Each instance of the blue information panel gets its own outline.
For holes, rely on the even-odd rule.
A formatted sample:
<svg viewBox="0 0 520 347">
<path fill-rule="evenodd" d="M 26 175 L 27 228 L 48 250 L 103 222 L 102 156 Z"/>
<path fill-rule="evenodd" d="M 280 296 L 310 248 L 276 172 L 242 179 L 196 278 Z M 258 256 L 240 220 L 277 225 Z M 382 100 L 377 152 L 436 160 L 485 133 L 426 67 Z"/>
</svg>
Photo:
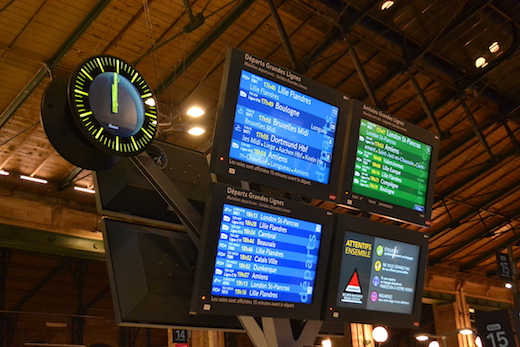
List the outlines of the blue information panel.
<svg viewBox="0 0 520 347">
<path fill-rule="evenodd" d="M 230 158 L 299 177 L 304 179 L 322 183 L 329 183 L 332 158 L 339 108 L 250 72 L 242 69 L 234 122 L 234 128 L 229 155 Z"/>
<path fill-rule="evenodd" d="M 225 204 L 221 223 L 212 283 L 211 294 L 220 296 L 256 299 L 263 299 L 296 303 L 311 303 L 312 299 L 322 227 L 320 224 L 251 209 Z"/>
<path fill-rule="evenodd" d="M 320 319 L 321 315 L 330 244 L 334 221 L 334 214 L 328 210 L 287 199 L 226 185 L 213 183 L 210 198 L 206 206 L 192 299 L 191 309 L 195 314 L 245 315 L 259 317 L 274 317 L 296 319 Z"/>
</svg>

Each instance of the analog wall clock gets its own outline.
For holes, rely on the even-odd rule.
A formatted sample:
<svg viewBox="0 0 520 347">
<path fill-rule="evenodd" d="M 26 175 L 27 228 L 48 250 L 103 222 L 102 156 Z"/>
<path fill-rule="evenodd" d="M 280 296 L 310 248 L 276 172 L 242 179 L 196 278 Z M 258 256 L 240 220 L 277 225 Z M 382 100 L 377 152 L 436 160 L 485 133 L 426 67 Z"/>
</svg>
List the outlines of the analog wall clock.
<svg viewBox="0 0 520 347">
<path fill-rule="evenodd" d="M 140 73 L 128 63 L 117 57 L 106 55 L 99 55 L 87 59 L 78 66 L 69 77 L 66 85 L 54 81 L 49 84 L 42 100 L 42 122 L 51 143 L 64 158 L 78 166 L 91 169 L 100 169 L 108 167 L 121 156 L 132 156 L 144 151 L 154 138 L 157 128 L 157 106 L 152 91 Z M 69 147 L 76 147 L 80 141 L 82 148 L 85 144 L 91 149 L 86 152 L 71 151 Z M 65 107 L 56 107 L 57 94 L 63 94 L 65 99 Z M 86 153 L 91 151 L 105 159 L 101 164 L 93 163 L 98 160 Z M 69 127 L 69 135 L 63 135 L 62 128 L 57 135 L 56 128 Z"/>
</svg>

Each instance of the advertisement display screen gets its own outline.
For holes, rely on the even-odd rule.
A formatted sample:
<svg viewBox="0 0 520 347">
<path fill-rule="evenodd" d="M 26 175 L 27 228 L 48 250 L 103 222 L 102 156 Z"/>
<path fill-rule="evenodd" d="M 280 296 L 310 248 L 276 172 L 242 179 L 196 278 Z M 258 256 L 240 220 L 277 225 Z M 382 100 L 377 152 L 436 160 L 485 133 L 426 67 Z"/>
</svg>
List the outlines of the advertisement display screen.
<svg viewBox="0 0 520 347">
<path fill-rule="evenodd" d="M 328 299 L 327 319 L 355 322 L 378 324 L 401 327 L 413 327 L 419 325 L 422 293 L 427 254 L 428 240 L 426 234 L 348 215 L 338 215 L 331 270 L 331 288 Z"/>
<path fill-rule="evenodd" d="M 220 177 L 251 182 L 325 200 L 337 200 L 341 178 L 340 171 L 344 157 L 342 153 L 345 146 L 346 125 L 348 114 L 349 98 L 341 93 L 296 73 L 236 49 L 230 49 L 226 62 L 226 66 L 223 79 L 212 154 L 211 169 Z"/>
<path fill-rule="evenodd" d="M 364 211 L 423 226 L 430 226 L 434 180 L 439 141 L 438 136 L 413 124 L 403 121 L 358 101 L 353 101 L 352 122 L 345 176 L 344 202 L 347 207 L 353 207 Z"/>
<path fill-rule="evenodd" d="M 341 272 L 338 290 L 341 294 L 338 298 L 337 307 L 343 307 L 364 308 L 368 310 L 410 314 L 413 310 L 415 285 L 416 286 L 418 259 L 421 250 L 419 246 L 382 238 L 346 231 L 344 238 L 344 252 L 341 262 L 341 268 L 345 270 Z"/>
<path fill-rule="evenodd" d="M 205 217 L 201 255 L 197 268 L 195 291 L 192 302 L 192 308 L 196 313 L 230 314 L 301 319 L 319 319 L 323 294 L 323 283 L 333 220 L 332 213 L 323 209 L 219 184 L 215 186 Z"/>
</svg>

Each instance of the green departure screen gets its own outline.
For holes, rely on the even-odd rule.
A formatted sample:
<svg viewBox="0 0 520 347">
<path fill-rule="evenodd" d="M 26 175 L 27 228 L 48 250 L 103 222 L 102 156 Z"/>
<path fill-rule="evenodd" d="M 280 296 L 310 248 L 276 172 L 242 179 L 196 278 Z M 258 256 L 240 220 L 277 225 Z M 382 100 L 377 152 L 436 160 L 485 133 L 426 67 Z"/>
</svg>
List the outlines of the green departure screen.
<svg viewBox="0 0 520 347">
<path fill-rule="evenodd" d="M 430 160 L 432 153 L 432 147 L 411 138 L 361 118 L 356 155 L 355 169 L 352 188 L 352 192 L 424 213 L 425 209 Z"/>
</svg>

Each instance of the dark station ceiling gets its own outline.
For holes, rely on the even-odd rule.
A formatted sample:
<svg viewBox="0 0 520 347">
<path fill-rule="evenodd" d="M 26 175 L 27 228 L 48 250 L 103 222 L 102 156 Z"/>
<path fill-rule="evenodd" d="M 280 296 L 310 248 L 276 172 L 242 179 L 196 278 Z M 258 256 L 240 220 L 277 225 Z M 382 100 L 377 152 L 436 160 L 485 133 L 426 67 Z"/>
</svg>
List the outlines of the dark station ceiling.
<svg viewBox="0 0 520 347">
<path fill-rule="evenodd" d="M 72 183 L 87 187 L 92 185 L 91 172 L 78 170 L 59 155 L 50 144 L 40 123 L 40 104 L 43 92 L 51 79 L 69 73 L 83 60 L 96 54 L 111 54 L 133 63 L 158 95 L 160 110 L 158 139 L 207 153 L 211 153 L 213 130 L 226 49 L 235 47 L 296 71 L 364 102 L 440 135 L 441 139 L 431 228 L 403 225 L 430 235 L 429 267 L 433 270 L 474 275 L 486 279 L 497 279 L 496 252 L 512 251 L 515 263 L 520 257 L 520 2 L 513 0 L 395 0 L 389 9 L 381 8 L 385 1 L 339 0 L 99 0 L 0 0 L 0 169 L 8 172 L 42 178 L 62 187 Z M 190 104 L 198 104 L 207 111 L 203 118 L 191 119 L 184 114 Z M 203 135 L 195 137 L 186 133 L 187 127 L 196 124 L 207 129 Z M 18 189 L 1 180 L 0 187 Z M 106 289 L 102 285 L 96 293 L 100 294 Z M 22 299 L 12 299 L 13 306 Z M 476 67 L 478 57 L 483 65 Z"/>
</svg>

